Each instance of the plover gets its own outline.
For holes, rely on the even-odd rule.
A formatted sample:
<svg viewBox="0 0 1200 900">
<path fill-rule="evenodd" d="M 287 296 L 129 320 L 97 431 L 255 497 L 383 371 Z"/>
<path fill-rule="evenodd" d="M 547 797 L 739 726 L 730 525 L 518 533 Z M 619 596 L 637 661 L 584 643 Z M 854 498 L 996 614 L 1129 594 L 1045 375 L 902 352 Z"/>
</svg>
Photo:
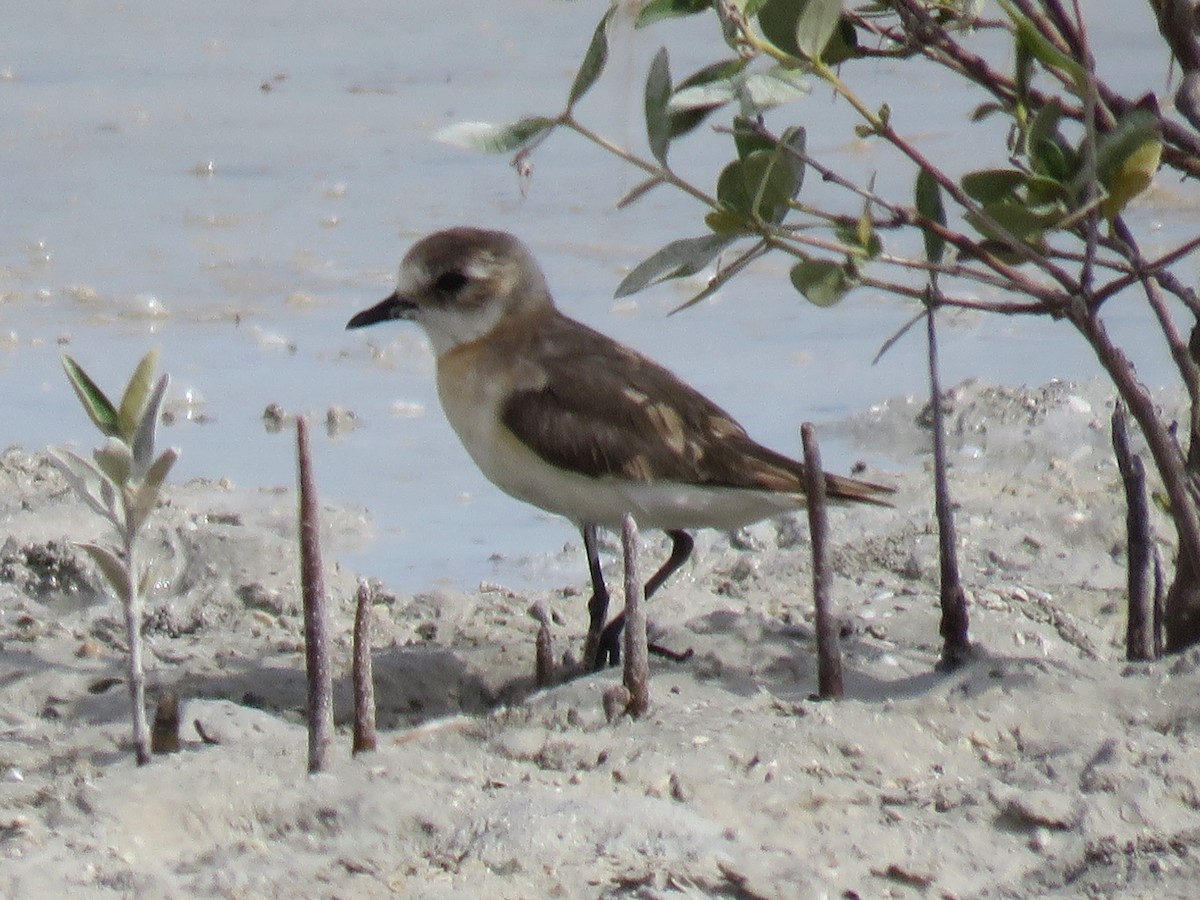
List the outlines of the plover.
<svg viewBox="0 0 1200 900">
<path fill-rule="evenodd" d="M 470 456 L 489 480 L 509 495 L 566 518 L 581 528 L 593 590 L 585 661 L 597 668 L 617 662 L 621 617 L 607 623 L 608 594 L 599 559 L 596 528 L 620 529 L 623 516 L 630 513 L 641 528 L 665 530 L 673 542 L 669 558 L 645 584 L 647 598 L 689 558 L 694 544 L 688 530 L 700 528 L 731 530 L 805 506 L 804 465 L 755 442 L 725 411 L 654 361 L 565 315 L 556 307 L 540 267 L 527 247 L 511 234 L 461 226 L 431 234 L 414 245 L 401 261 L 397 288 L 388 298 L 350 318 L 349 330 L 392 320 L 412 320 L 424 328 L 436 357 L 438 393 L 443 410 Z M 889 487 L 826 473 L 825 482 L 830 500 L 885 505 Z"/>
</svg>

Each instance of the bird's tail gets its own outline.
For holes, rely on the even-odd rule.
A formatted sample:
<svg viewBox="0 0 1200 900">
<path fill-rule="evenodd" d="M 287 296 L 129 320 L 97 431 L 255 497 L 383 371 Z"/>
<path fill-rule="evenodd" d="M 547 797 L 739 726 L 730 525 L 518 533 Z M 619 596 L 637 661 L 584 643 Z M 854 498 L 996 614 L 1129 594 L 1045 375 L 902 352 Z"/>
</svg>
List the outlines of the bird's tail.
<svg viewBox="0 0 1200 900">
<path fill-rule="evenodd" d="M 893 504 L 886 498 L 897 490 L 893 487 L 843 476 L 825 473 L 826 494 L 829 500 L 841 503 L 865 503 L 892 508 Z"/>
</svg>

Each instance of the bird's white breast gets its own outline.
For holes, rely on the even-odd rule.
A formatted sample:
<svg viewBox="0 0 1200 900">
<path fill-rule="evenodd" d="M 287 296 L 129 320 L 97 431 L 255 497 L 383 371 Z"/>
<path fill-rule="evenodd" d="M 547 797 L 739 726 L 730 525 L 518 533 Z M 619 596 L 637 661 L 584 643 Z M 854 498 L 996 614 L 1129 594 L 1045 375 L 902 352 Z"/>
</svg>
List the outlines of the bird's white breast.
<svg viewBox="0 0 1200 900">
<path fill-rule="evenodd" d="M 595 478 L 554 466 L 536 454 L 505 427 L 500 417 L 513 383 L 500 369 L 482 365 L 475 350 L 464 346 L 439 358 L 437 384 L 444 413 L 475 463 L 489 480 L 509 495 L 580 524 L 591 523 L 616 530 L 625 514 L 632 514 L 641 527 L 664 529 L 713 528 L 729 530 L 804 506 L 803 495 L 669 482 L 645 482 L 609 477 Z"/>
</svg>

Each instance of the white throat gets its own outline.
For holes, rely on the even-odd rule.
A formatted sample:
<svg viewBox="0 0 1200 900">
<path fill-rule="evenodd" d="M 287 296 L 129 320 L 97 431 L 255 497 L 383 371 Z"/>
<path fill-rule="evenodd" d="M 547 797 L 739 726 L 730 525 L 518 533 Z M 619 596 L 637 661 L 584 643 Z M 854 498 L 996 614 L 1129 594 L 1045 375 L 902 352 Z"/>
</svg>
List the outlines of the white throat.
<svg viewBox="0 0 1200 900">
<path fill-rule="evenodd" d="M 480 307 L 465 309 L 458 307 L 422 308 L 415 319 L 425 330 L 436 358 L 440 358 L 446 353 L 462 345 L 470 343 L 483 337 L 493 329 L 504 315 L 502 304 L 493 302 Z"/>
</svg>

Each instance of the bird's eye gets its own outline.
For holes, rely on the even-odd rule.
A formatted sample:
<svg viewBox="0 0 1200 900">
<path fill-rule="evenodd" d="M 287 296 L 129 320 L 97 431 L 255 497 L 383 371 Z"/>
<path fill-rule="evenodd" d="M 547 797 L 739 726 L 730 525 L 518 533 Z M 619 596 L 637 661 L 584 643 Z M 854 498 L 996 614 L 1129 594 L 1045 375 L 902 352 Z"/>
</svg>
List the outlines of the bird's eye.
<svg viewBox="0 0 1200 900">
<path fill-rule="evenodd" d="M 450 270 L 439 275 L 434 284 L 435 289 L 440 293 L 447 295 L 451 295 L 455 294 L 465 286 L 468 281 L 468 277 L 458 270 Z"/>
</svg>

